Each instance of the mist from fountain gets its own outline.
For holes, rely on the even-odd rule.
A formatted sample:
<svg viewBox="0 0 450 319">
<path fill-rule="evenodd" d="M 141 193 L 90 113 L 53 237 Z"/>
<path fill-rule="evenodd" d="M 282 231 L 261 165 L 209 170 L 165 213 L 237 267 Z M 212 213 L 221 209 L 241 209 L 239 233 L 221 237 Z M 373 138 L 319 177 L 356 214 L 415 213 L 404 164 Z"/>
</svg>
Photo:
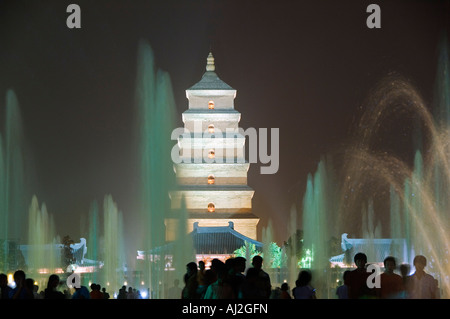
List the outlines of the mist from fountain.
<svg viewBox="0 0 450 319">
<path fill-rule="evenodd" d="M 185 272 L 185 265 L 192 260 L 193 252 L 189 238 L 180 233 L 174 245 L 166 245 L 165 230 L 165 217 L 178 218 L 180 224 L 186 219 L 184 209 L 177 213 L 171 211 L 169 196 L 169 191 L 175 188 L 175 178 L 171 153 L 172 146 L 171 135 L 175 125 L 176 108 L 169 73 L 156 69 L 154 62 L 154 56 L 150 45 L 145 41 L 141 41 L 138 50 L 138 61 L 136 95 L 137 118 L 139 158 L 140 195 L 139 199 L 141 216 L 139 233 L 143 241 L 140 246 L 144 252 L 159 252 L 148 256 L 144 261 L 144 280 L 150 288 L 152 298 L 163 298 L 166 294 L 167 285 L 172 284 L 172 280 L 167 278 L 165 270 L 168 257 L 177 264 L 178 279 L 182 282 L 181 274 Z M 174 249 L 184 253 L 179 256 L 175 256 Z M 182 238 L 185 242 L 180 242 Z"/>
</svg>

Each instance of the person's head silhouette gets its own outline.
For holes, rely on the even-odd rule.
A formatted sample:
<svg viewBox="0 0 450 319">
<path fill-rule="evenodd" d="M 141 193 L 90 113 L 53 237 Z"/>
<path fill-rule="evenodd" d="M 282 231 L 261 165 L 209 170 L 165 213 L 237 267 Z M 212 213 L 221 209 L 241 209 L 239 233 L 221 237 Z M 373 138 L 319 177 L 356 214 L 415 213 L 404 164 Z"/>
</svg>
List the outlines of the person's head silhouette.
<svg viewBox="0 0 450 319">
<path fill-rule="evenodd" d="M 358 269 L 364 269 L 365 266 L 367 262 L 367 257 L 364 253 L 358 252 L 354 257 L 354 261 Z"/>
<path fill-rule="evenodd" d="M 257 269 L 261 269 L 262 267 L 263 262 L 263 258 L 260 256 L 258 255 L 253 257 L 252 262 L 253 267 Z"/>
<path fill-rule="evenodd" d="M 425 267 L 426 267 L 427 263 L 427 258 L 422 255 L 416 255 L 413 261 L 414 266 L 416 269 L 416 271 L 423 272 Z"/>
<path fill-rule="evenodd" d="M 384 261 L 385 272 L 388 273 L 393 273 L 393 272 L 396 268 L 396 260 L 393 256 L 389 256 L 385 258 Z"/>
</svg>

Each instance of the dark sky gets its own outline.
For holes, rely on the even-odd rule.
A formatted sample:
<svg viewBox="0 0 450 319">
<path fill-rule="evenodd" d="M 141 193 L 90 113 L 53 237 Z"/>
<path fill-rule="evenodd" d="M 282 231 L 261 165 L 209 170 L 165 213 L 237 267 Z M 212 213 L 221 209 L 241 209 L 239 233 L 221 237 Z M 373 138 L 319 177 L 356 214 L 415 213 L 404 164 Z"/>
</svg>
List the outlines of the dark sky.
<svg viewBox="0 0 450 319">
<path fill-rule="evenodd" d="M 449 27 L 449 1 L 323 1 L 126 1 L 122 0 L 96 1 L 0 1 L 0 92 L 3 97 L 9 87 L 15 90 L 21 107 L 26 137 L 31 150 L 35 174 L 33 191 L 55 217 L 58 233 L 79 237 L 81 215 L 86 215 L 92 200 L 102 201 L 105 194 L 111 193 L 125 216 L 127 233 L 131 233 L 136 221 L 132 212 L 136 180 L 132 150 L 134 100 L 138 43 L 140 39 L 147 39 L 153 49 L 157 67 L 170 73 L 181 127 L 181 113 L 188 108 L 184 90 L 200 80 L 211 44 L 216 61 L 216 70 L 221 79 L 237 90 L 235 108 L 242 113 L 241 128 L 280 128 L 280 167 L 276 175 L 260 175 L 259 164 L 251 164 L 248 183 L 256 191 L 253 200 L 254 213 L 260 217 L 262 227 L 272 218 L 277 241 L 286 240 L 287 217 L 292 203 L 299 204 L 304 194 L 307 174 L 315 171 L 321 156 L 331 153 L 346 145 L 361 112 L 358 112 L 374 85 L 390 72 L 397 72 L 413 82 L 427 102 L 432 100 L 437 61 L 437 48 L 442 30 Z M 71 2 L 81 6 L 81 29 L 68 29 L 66 25 L 66 8 Z M 372 2 L 381 6 L 381 29 L 369 29 L 366 25 L 366 8 Z M 1 122 L 3 128 L 4 101 L 1 97 Z"/>
</svg>

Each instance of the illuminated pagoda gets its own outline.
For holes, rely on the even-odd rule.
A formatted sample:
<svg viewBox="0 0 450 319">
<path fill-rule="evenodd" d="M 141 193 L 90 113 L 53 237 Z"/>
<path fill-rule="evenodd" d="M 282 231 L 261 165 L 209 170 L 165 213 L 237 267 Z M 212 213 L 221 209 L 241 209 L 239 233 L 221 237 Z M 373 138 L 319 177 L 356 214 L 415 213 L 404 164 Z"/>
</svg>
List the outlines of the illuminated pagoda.
<svg viewBox="0 0 450 319">
<path fill-rule="evenodd" d="M 174 163 L 174 169 L 176 176 L 178 188 L 170 192 L 171 205 L 172 211 L 181 208 L 183 197 L 188 214 L 187 223 L 187 232 L 193 232 L 195 223 L 197 231 L 203 227 L 224 227 L 228 228 L 231 222 L 233 226 L 233 231 L 253 241 L 257 240 L 257 225 L 260 219 L 252 213 L 252 198 L 255 191 L 247 185 L 247 174 L 250 164 L 245 159 L 245 136 L 239 133 L 239 123 L 241 115 L 234 107 L 234 101 L 237 91 L 220 79 L 215 72 L 214 58 L 210 52 L 207 58 L 206 71 L 199 82 L 186 90 L 186 96 L 189 102 L 189 108 L 182 115 L 185 130 L 185 134 L 178 139 L 181 163 Z M 176 218 L 165 218 L 166 240 L 171 241 L 175 239 L 176 225 Z"/>
</svg>

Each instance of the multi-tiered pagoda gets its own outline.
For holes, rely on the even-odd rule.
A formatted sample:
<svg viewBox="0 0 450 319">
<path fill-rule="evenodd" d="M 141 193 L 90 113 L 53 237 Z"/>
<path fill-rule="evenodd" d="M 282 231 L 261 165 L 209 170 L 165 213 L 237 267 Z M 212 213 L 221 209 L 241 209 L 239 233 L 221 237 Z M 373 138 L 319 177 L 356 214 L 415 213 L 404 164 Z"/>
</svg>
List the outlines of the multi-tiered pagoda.
<svg viewBox="0 0 450 319">
<path fill-rule="evenodd" d="M 178 139 L 181 163 L 174 164 L 178 188 L 170 192 L 171 206 L 174 211 L 181 207 L 183 197 L 188 214 L 187 225 L 187 231 L 191 232 L 203 227 L 225 227 L 233 229 L 240 237 L 256 241 L 259 218 L 252 213 L 252 198 L 255 191 L 247 185 L 247 175 L 250 163 L 245 160 L 245 136 L 239 133 L 239 123 L 241 115 L 234 107 L 234 101 L 237 91 L 221 80 L 216 74 L 213 56 L 210 52 L 207 60 L 206 71 L 199 82 L 186 90 L 186 95 L 189 102 L 189 108 L 181 115 L 184 123 L 185 134 Z M 176 226 L 176 219 L 166 218 L 166 240 L 170 241 L 175 238 Z"/>
</svg>

